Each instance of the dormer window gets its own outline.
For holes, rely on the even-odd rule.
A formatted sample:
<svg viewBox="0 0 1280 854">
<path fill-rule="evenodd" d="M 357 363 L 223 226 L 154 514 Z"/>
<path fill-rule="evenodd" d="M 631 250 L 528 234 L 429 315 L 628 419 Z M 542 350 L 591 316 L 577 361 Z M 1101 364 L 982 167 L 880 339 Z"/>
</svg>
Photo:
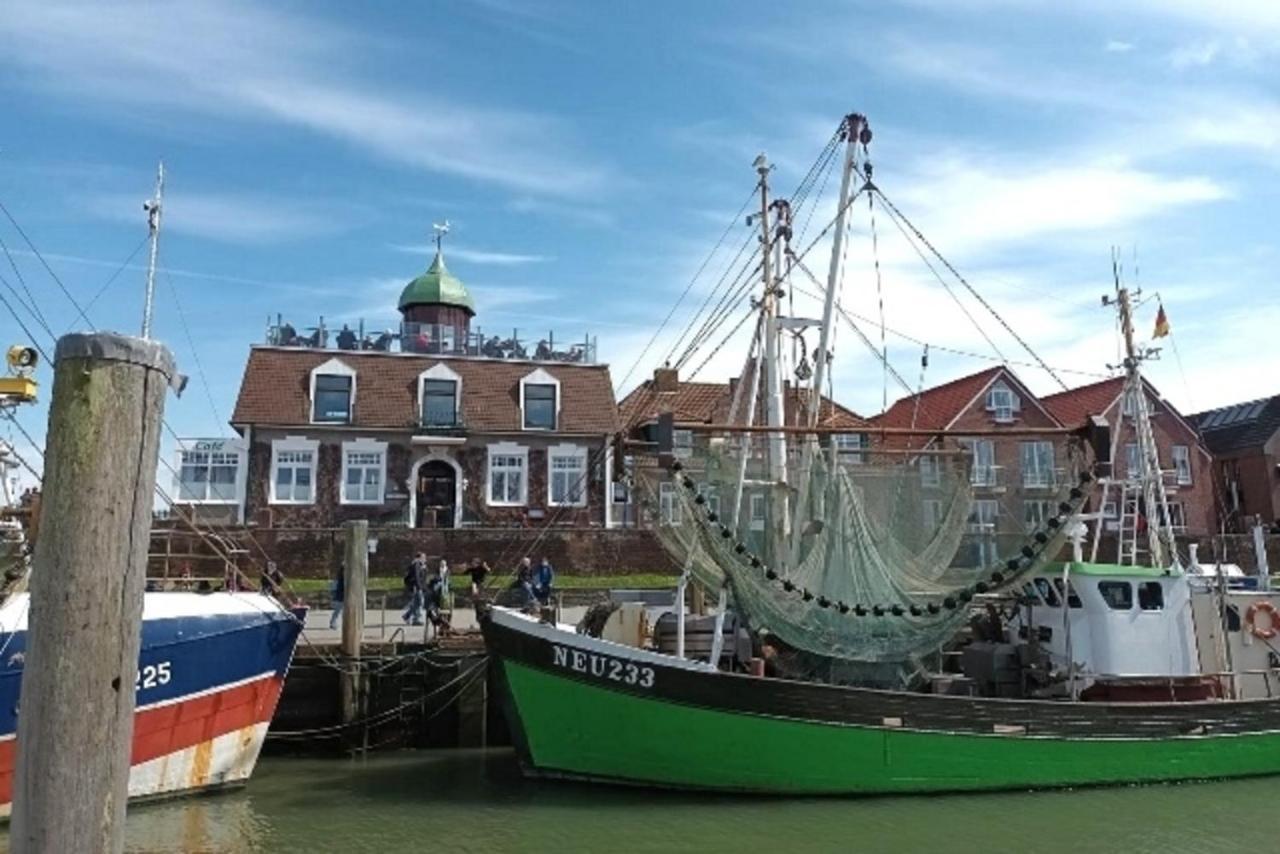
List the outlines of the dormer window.
<svg viewBox="0 0 1280 854">
<path fill-rule="evenodd" d="M 520 392 L 523 430 L 556 430 L 558 425 L 560 383 L 555 377 L 542 369 L 538 369 L 522 379 Z"/>
<path fill-rule="evenodd" d="M 331 359 L 313 370 L 311 374 L 311 398 L 312 406 L 311 419 L 312 423 L 330 423 L 347 424 L 351 423 L 356 389 L 355 371 L 338 359 Z"/>
<path fill-rule="evenodd" d="M 461 378 L 444 364 L 439 364 L 424 372 L 419 376 L 420 426 L 430 428 L 445 428 L 458 426 L 461 422 L 460 403 Z"/>
<path fill-rule="evenodd" d="M 1014 421 L 1014 415 L 1020 408 L 1020 402 L 1018 398 L 1008 386 L 1003 383 L 997 383 L 988 390 L 986 398 L 986 410 L 992 413 L 993 420 L 999 423 L 1008 423 Z"/>
</svg>

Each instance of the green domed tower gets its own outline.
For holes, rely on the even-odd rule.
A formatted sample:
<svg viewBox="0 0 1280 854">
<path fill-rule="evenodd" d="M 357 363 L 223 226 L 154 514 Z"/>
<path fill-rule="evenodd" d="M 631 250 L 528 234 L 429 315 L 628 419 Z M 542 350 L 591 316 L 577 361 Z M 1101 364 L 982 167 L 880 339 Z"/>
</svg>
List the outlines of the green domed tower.
<svg viewBox="0 0 1280 854">
<path fill-rule="evenodd" d="M 465 284 L 447 269 L 442 252 L 442 239 L 448 228 L 447 223 L 443 226 L 436 226 L 436 254 L 426 272 L 410 281 L 402 291 L 398 304 L 405 326 L 405 341 L 411 345 L 405 349 L 419 350 L 433 342 L 431 349 L 436 352 L 442 344 L 445 352 L 461 347 L 466 343 L 471 318 L 475 316 L 474 304 Z"/>
</svg>

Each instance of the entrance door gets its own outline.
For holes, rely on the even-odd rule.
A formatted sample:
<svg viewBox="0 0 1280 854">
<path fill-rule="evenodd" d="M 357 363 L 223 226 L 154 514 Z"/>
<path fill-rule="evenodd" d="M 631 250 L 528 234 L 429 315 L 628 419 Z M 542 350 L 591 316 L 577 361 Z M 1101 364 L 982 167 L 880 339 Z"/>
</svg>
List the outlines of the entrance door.
<svg viewBox="0 0 1280 854">
<path fill-rule="evenodd" d="M 419 468 L 417 486 L 417 518 L 414 524 L 418 527 L 441 528 L 453 527 L 455 514 L 456 471 L 450 464 L 437 460 L 424 462 Z"/>
</svg>

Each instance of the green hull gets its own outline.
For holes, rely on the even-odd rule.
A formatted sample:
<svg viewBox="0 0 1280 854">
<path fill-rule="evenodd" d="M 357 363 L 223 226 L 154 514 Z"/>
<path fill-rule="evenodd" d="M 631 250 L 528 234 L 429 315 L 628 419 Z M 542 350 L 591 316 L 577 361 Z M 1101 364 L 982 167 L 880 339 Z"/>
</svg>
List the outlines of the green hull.
<svg viewBox="0 0 1280 854">
<path fill-rule="evenodd" d="M 725 712 L 621 693 L 509 661 L 503 664 L 511 702 L 523 730 L 527 765 L 539 772 L 675 787 L 795 794 L 866 794 L 1045 788 L 1261 775 L 1280 772 L 1280 733 L 1141 739 L 1076 739 L 939 733 L 818 723 Z"/>
</svg>

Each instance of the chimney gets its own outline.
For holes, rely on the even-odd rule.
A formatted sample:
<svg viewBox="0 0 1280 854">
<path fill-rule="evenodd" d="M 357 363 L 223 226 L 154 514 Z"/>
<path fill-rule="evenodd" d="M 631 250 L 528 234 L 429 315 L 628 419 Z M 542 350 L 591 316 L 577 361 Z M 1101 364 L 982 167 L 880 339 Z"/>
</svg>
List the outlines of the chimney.
<svg viewBox="0 0 1280 854">
<path fill-rule="evenodd" d="M 664 367 L 655 369 L 653 383 L 654 390 L 658 392 L 673 392 L 677 391 L 679 386 L 678 369 L 672 368 Z"/>
</svg>

